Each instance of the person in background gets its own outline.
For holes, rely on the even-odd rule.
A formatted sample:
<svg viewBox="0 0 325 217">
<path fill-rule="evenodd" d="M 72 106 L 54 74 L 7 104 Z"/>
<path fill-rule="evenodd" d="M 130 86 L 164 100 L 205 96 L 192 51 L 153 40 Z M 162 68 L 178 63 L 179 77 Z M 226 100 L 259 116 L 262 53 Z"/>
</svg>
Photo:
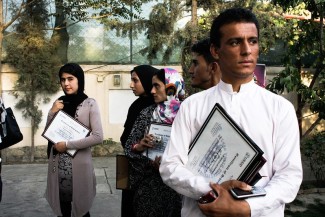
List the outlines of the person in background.
<svg viewBox="0 0 325 217">
<path fill-rule="evenodd" d="M 283 97 L 275 94 L 259 86 L 254 82 L 253 75 L 259 53 L 259 24 L 254 14 L 249 10 L 241 8 L 233 8 L 224 11 L 214 20 L 210 31 L 211 53 L 218 62 L 222 75 L 220 82 L 215 86 L 209 89 L 190 96 L 182 104 L 173 124 L 170 140 L 165 150 L 160 168 L 162 178 L 166 184 L 184 196 L 182 211 L 182 216 L 186 217 L 215 216 L 252 216 L 283 217 L 285 204 L 293 201 L 297 194 L 302 180 L 302 168 L 300 150 L 299 132 L 296 114 L 293 105 Z M 265 188 L 267 196 L 239 200 L 235 200 L 229 192 L 230 188 L 239 188 L 246 191 L 252 188 L 245 183 L 235 180 L 231 180 L 221 183 L 209 183 L 203 176 L 195 175 L 187 168 L 189 147 L 216 103 L 220 104 L 231 117 L 254 142 L 261 148 L 264 153 L 263 157 L 267 160 L 259 172 L 264 177 L 255 184 Z M 212 203 L 200 204 L 197 200 L 212 190 L 217 193 L 217 197 Z"/>
<path fill-rule="evenodd" d="M 134 67 L 131 71 L 131 81 L 130 86 L 135 96 L 139 97 L 133 102 L 129 108 L 126 120 L 124 126 L 124 130 L 120 138 L 121 144 L 124 149 L 127 139 L 131 132 L 134 123 L 141 111 L 151 105 L 155 104 L 152 94 L 150 93 L 152 88 L 152 78 L 154 74 L 158 72 L 158 69 L 153 67 L 149 65 L 141 65 Z M 134 192 L 132 189 L 123 189 L 122 192 L 121 217 L 131 217 L 135 216 L 132 208 Z"/>
<path fill-rule="evenodd" d="M 192 58 L 191 65 L 188 72 L 191 76 L 191 86 L 194 88 L 199 88 L 204 90 L 214 86 L 219 82 L 221 75 L 220 69 L 217 63 L 215 58 L 211 55 L 210 48 L 210 38 L 205 39 L 201 40 L 192 45 L 191 50 L 191 54 Z"/>
<path fill-rule="evenodd" d="M 47 120 L 47 124 L 49 124 L 57 112 L 61 110 L 83 124 L 91 130 L 91 134 L 85 138 L 76 140 L 62 141 L 55 144 L 49 142 L 49 149 L 48 171 L 47 186 L 45 196 L 53 211 L 58 216 L 68 217 L 72 216 L 75 217 L 90 216 L 89 212 L 96 194 L 96 181 L 94 169 L 92 161 L 91 147 L 95 145 L 103 142 L 103 133 L 99 108 L 96 100 L 87 96 L 84 92 L 85 81 L 84 80 L 84 72 L 78 64 L 72 63 L 68 63 L 60 68 L 59 73 L 60 84 L 65 95 L 56 100 L 53 105 L 48 114 Z M 72 158 L 66 151 L 70 149 L 77 149 L 76 154 Z"/>
<path fill-rule="evenodd" d="M 185 95 L 184 88 L 184 82 L 181 76 L 176 70 L 168 68 L 160 69 L 157 74 L 153 76 L 152 81 L 153 87 L 151 91 L 155 101 L 155 105 L 150 106 L 143 110 L 141 112 L 134 124 L 131 132 L 125 147 L 125 153 L 130 160 L 131 165 L 130 172 L 130 182 L 131 188 L 135 189 L 135 194 L 132 206 L 137 217 L 147 217 L 151 216 L 160 217 L 172 216 L 175 217 L 180 216 L 181 204 L 181 199 L 180 195 L 163 183 L 159 173 L 160 155 L 151 161 L 144 153 L 147 148 L 153 148 L 153 135 L 145 133 L 152 122 L 168 124 L 172 124 L 181 103 Z"/>
<path fill-rule="evenodd" d="M 1 175 L 2 166 L 1 151 L 0 152 L 0 203 L 2 199 L 2 184 L 3 186 Z"/>
<path fill-rule="evenodd" d="M 4 127 L 3 127 L 5 122 L 6 112 L 5 113 L 5 108 L 2 97 L 0 97 L 0 115 L 1 123 L 2 123 L 0 127 L 1 132 L 0 133 L 2 136 L 4 133 Z M 2 187 L 3 185 L 1 176 L 2 164 L 2 158 L 1 149 L 0 152 L 0 203 L 2 199 Z M 0 138 L 0 144 L 2 141 L 1 136 Z"/>
</svg>

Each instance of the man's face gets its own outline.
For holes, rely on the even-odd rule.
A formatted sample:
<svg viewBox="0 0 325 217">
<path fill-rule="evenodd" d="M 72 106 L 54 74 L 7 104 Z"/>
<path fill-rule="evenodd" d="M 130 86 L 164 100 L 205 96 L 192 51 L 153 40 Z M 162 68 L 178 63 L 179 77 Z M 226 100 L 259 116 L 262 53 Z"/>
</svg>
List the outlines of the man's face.
<svg viewBox="0 0 325 217">
<path fill-rule="evenodd" d="M 259 53 L 258 40 L 258 34 L 257 29 L 254 23 L 234 23 L 223 25 L 220 29 L 222 36 L 220 40 L 220 47 L 212 47 L 211 50 L 212 55 L 217 59 L 221 69 L 222 73 L 222 80 L 228 83 L 232 83 L 237 82 L 244 83 L 249 82 L 252 78 L 254 69 L 255 69 Z"/>
<path fill-rule="evenodd" d="M 191 65 L 189 69 L 189 73 L 191 76 L 191 86 L 195 88 L 205 89 L 209 88 L 210 83 L 209 82 L 211 79 L 211 72 L 212 68 L 210 64 L 207 63 L 203 56 L 195 52 L 192 52 L 192 58 Z"/>
</svg>

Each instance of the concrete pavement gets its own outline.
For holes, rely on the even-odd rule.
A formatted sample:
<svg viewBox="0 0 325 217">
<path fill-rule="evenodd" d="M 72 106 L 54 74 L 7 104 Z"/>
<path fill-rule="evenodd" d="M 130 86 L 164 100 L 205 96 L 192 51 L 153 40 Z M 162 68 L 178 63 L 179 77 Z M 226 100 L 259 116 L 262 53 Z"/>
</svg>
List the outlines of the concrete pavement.
<svg viewBox="0 0 325 217">
<path fill-rule="evenodd" d="M 43 195 L 46 187 L 47 173 L 47 163 L 41 164 L 20 164 L 2 165 L 2 173 L 3 189 L 2 200 L 0 204 L 0 217 L 51 217 L 55 216 Z M 90 212 L 92 217 L 120 217 L 121 197 L 121 190 L 116 189 L 116 166 L 115 157 L 95 157 L 93 160 L 95 168 L 95 172 L 97 181 L 97 194 Z"/>
<path fill-rule="evenodd" d="M 43 195 L 45 191 L 47 176 L 47 163 L 43 163 L 41 164 L 16 164 L 2 165 L 2 172 L 3 188 L 2 201 L 0 204 L 0 217 L 54 217 L 54 215 Z M 115 157 L 94 157 L 93 160 L 95 168 L 95 172 L 97 181 L 97 195 L 90 211 L 91 217 L 120 217 L 121 197 L 121 190 L 116 189 L 116 161 Z M 298 211 L 302 212 L 310 208 L 309 205 L 319 203 L 323 206 L 325 203 L 325 188 L 319 189 L 309 189 L 300 191 L 296 199 L 300 201 L 299 203 L 292 203 L 285 208 L 292 211 Z M 304 177 L 308 171 L 308 167 L 304 172 Z M 316 214 L 315 216 L 320 216 Z"/>
</svg>

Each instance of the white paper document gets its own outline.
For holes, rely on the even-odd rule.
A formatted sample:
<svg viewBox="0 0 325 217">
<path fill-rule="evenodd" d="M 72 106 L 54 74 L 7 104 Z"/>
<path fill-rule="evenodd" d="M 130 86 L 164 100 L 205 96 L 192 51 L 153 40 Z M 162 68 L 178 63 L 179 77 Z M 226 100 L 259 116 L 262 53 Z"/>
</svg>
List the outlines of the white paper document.
<svg viewBox="0 0 325 217">
<path fill-rule="evenodd" d="M 46 128 L 42 135 L 45 138 L 54 143 L 65 141 L 77 140 L 80 139 L 84 138 L 90 133 L 90 129 L 85 126 L 64 112 L 60 110 L 55 116 Z M 75 149 L 69 149 L 68 148 L 67 153 L 73 156 L 75 155 L 76 151 Z"/>
<path fill-rule="evenodd" d="M 210 181 L 218 183 L 232 179 L 239 180 L 243 177 L 247 177 L 254 176 L 255 173 L 264 161 L 261 162 L 263 152 L 259 148 L 231 119 L 218 104 L 212 111 L 191 145 L 186 167 L 191 170 L 194 174 L 204 176 Z"/>
<path fill-rule="evenodd" d="M 166 147 L 167 144 L 170 138 L 171 129 L 171 125 L 167 124 L 157 123 L 151 123 L 150 128 L 149 126 L 148 134 L 150 134 L 154 135 L 155 138 L 153 142 L 154 146 L 153 148 L 148 148 L 146 154 L 147 157 L 153 160 L 154 160 L 156 156 L 162 156 Z"/>
</svg>

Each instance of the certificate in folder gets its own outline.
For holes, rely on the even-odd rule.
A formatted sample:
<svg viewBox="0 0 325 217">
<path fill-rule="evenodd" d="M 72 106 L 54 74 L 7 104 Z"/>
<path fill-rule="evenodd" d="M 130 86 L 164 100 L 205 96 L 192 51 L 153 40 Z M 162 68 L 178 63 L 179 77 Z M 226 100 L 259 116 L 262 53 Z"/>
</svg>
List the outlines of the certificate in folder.
<svg viewBox="0 0 325 217">
<path fill-rule="evenodd" d="M 61 110 L 59 111 L 58 111 L 54 117 L 45 129 L 42 135 L 45 138 L 53 143 L 58 143 L 56 142 L 75 140 L 82 139 L 86 137 L 90 134 L 90 129 L 66 113 Z M 68 148 L 67 153 L 73 157 L 76 154 L 77 150 L 75 149 L 69 149 Z"/>
<path fill-rule="evenodd" d="M 153 160 L 158 156 L 162 156 L 169 140 L 170 138 L 171 130 L 171 126 L 170 124 L 158 123 L 155 122 L 151 123 L 148 130 L 148 134 L 152 134 L 154 136 L 154 140 L 153 143 L 154 147 L 152 148 L 148 148 L 146 154 L 147 157 Z"/>
<path fill-rule="evenodd" d="M 217 103 L 212 110 L 195 138 L 194 139 L 189 148 L 188 161 L 186 167 L 194 173 L 194 174 L 204 176 L 210 181 L 218 183 L 233 179 L 239 180 L 247 183 L 253 185 L 256 183 L 261 176 L 257 173 L 266 161 L 263 157 L 263 151 L 254 142 L 233 120 L 218 103 Z"/>
</svg>

